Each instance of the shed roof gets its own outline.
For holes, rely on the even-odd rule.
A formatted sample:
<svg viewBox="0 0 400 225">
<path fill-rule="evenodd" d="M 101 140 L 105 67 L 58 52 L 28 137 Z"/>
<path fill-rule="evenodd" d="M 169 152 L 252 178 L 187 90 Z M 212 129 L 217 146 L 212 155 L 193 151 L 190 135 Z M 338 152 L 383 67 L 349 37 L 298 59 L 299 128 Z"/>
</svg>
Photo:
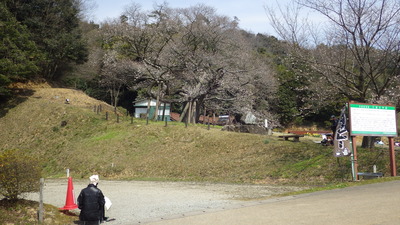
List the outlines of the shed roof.
<svg viewBox="0 0 400 225">
<path fill-rule="evenodd" d="M 142 106 L 147 107 L 148 105 L 148 101 L 146 98 L 145 100 L 141 100 L 133 101 L 134 107 L 144 107 Z M 150 103 L 150 106 L 156 106 L 156 100 L 154 99 L 152 99 Z M 160 106 L 164 106 L 164 103 L 162 102 L 160 102 Z M 170 104 L 168 103 L 166 103 L 166 106 L 170 106 Z"/>
</svg>

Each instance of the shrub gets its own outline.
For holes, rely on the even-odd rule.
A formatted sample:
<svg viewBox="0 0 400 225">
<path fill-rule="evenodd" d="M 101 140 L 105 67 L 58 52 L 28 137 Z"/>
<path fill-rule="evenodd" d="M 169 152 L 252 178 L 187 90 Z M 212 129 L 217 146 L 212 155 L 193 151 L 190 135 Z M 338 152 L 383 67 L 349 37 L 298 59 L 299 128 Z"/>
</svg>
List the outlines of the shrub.
<svg viewBox="0 0 400 225">
<path fill-rule="evenodd" d="M 15 150 L 7 150 L 0 154 L 0 194 L 6 198 L 12 200 L 16 200 L 22 194 L 26 192 L 33 192 L 39 190 L 39 184 L 41 175 L 41 171 L 38 160 L 23 154 L 23 151 L 13 149 Z"/>
</svg>

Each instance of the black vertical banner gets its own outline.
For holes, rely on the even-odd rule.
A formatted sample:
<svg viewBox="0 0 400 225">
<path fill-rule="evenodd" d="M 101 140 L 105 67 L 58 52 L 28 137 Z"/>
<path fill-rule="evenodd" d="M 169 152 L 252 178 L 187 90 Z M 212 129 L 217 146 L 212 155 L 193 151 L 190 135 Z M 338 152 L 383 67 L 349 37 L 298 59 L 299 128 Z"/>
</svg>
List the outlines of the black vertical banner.
<svg viewBox="0 0 400 225">
<path fill-rule="evenodd" d="M 342 108 L 339 120 L 338 120 L 335 134 L 334 139 L 334 156 L 337 157 L 347 156 L 351 155 L 350 144 L 350 139 L 348 130 L 346 126 L 347 125 L 346 106 Z"/>
</svg>

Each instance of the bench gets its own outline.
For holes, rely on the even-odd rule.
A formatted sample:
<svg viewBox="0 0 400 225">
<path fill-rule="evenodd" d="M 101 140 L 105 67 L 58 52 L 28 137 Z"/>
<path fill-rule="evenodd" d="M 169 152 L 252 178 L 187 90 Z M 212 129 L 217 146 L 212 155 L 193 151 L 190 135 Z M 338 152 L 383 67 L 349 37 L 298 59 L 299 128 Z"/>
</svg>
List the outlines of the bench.
<svg viewBox="0 0 400 225">
<path fill-rule="evenodd" d="M 292 134 L 294 135 L 282 135 L 277 137 L 282 138 L 287 141 L 288 140 L 290 139 L 288 138 L 293 138 L 293 142 L 299 142 L 300 137 L 304 137 L 304 135 L 298 135 Z"/>
<path fill-rule="evenodd" d="M 292 130 L 288 130 L 287 133 L 295 134 L 299 135 L 312 134 L 322 134 L 331 133 L 331 131 L 325 130 L 308 130 L 304 131 Z"/>
<path fill-rule="evenodd" d="M 358 172 L 357 175 L 360 176 L 364 177 L 366 179 L 370 179 L 383 177 L 383 173 L 379 172 L 380 173 L 363 172 Z"/>
</svg>

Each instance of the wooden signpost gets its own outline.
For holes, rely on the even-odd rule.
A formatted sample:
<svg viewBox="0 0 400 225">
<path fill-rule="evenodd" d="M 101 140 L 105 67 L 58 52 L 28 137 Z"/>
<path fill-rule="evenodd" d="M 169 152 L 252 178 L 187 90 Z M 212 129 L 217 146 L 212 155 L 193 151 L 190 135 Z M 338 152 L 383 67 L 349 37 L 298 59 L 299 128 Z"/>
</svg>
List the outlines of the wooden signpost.
<svg viewBox="0 0 400 225">
<path fill-rule="evenodd" d="M 394 142 L 393 137 L 398 136 L 397 131 L 396 108 L 390 105 L 386 105 L 366 104 L 362 103 L 350 102 L 349 105 L 350 130 L 350 134 L 352 138 L 353 156 L 354 167 L 353 176 L 358 181 L 358 172 L 356 140 L 356 136 L 384 136 L 388 137 L 389 141 L 390 169 L 392 176 L 397 176 L 396 171 L 396 167 L 394 147 Z"/>
</svg>

